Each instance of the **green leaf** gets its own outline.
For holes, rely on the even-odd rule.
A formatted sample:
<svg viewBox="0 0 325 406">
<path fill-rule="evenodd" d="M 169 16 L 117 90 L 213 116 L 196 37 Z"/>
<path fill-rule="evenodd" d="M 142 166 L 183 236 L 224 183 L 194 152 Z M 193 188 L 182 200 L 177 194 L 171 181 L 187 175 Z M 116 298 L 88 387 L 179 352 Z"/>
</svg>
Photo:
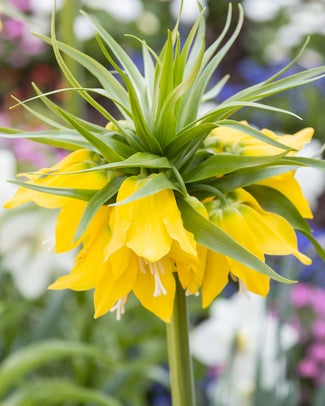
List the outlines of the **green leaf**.
<svg viewBox="0 0 325 406">
<path fill-rule="evenodd" d="M 92 133 L 85 128 L 76 121 L 71 114 L 58 107 L 57 108 L 65 119 L 78 131 L 80 135 L 81 135 L 100 152 L 105 159 L 109 162 L 119 161 L 124 158 L 120 155 L 105 142 L 97 136 Z"/>
<path fill-rule="evenodd" d="M 202 103 L 203 103 L 216 98 L 223 88 L 229 79 L 230 77 L 231 76 L 227 74 L 219 81 L 209 90 L 203 95 L 202 99 Z"/>
<path fill-rule="evenodd" d="M 293 228 L 303 234 L 311 241 L 321 258 L 325 261 L 325 251 L 315 239 L 312 235 L 308 223 L 301 215 L 293 203 L 284 195 L 276 189 L 262 185 L 253 185 L 245 188 L 246 190 L 254 196 L 263 209 L 279 215 L 285 218 Z"/>
<path fill-rule="evenodd" d="M 91 221 L 98 210 L 101 206 L 115 195 L 118 191 L 121 185 L 126 178 L 127 177 L 118 177 L 109 182 L 106 186 L 94 194 L 89 201 L 84 211 L 77 229 L 73 239 L 73 244 L 80 239 L 86 230 Z"/>
<path fill-rule="evenodd" d="M 235 30 L 229 39 L 217 54 L 209 61 L 212 49 L 208 49 L 203 58 L 202 68 L 208 63 L 197 80 L 196 85 L 192 87 L 191 91 L 187 98 L 186 108 L 182 112 L 180 120 L 183 126 L 191 122 L 197 118 L 198 110 L 204 93 L 213 74 L 228 51 L 238 36 L 243 24 L 243 9 L 239 4 L 239 19 Z M 215 42 L 213 47 L 217 48 L 228 30 L 231 19 L 231 15 L 228 14 L 228 16 L 225 27 L 222 33 Z M 213 120 L 207 120 L 210 122 Z"/>
<path fill-rule="evenodd" d="M 63 130 L 67 129 L 68 128 L 55 121 L 49 118 L 45 115 L 41 113 L 39 113 L 36 109 L 32 108 L 31 107 L 26 105 L 24 101 L 19 100 L 19 99 L 12 95 L 11 96 L 12 98 L 17 101 L 19 105 L 20 105 L 24 108 L 30 113 L 36 117 L 50 126 L 55 128 Z"/>
<path fill-rule="evenodd" d="M 279 142 L 263 133 L 262 132 L 255 129 L 254 128 L 234 120 L 221 120 L 214 123 L 216 124 L 216 125 L 221 127 L 230 128 L 243 132 L 270 145 L 289 151 L 290 150 L 295 150 Z"/>
<path fill-rule="evenodd" d="M 260 169 L 249 168 L 246 170 L 244 169 L 238 173 L 236 172 L 232 173 L 221 178 L 216 179 L 213 183 L 214 186 L 223 192 L 227 192 L 256 183 L 262 180 L 266 179 L 285 173 L 290 172 L 296 168 L 289 166 L 278 167 L 280 166 L 274 166 Z"/>
<path fill-rule="evenodd" d="M 217 176 L 222 175 L 245 168 L 249 168 L 266 165 L 270 165 L 280 159 L 287 153 L 286 152 L 277 155 L 259 156 L 251 156 L 239 155 L 228 153 L 220 153 L 210 157 L 188 173 L 184 173 L 184 181 L 190 183 Z"/>
<path fill-rule="evenodd" d="M 136 66 L 132 60 L 123 49 L 105 29 L 100 25 L 98 21 L 97 21 L 85 12 L 81 10 L 81 14 L 85 16 L 97 30 L 100 35 L 106 43 L 110 48 L 116 57 L 120 62 L 133 83 L 137 88 L 140 94 L 142 94 L 143 90 L 144 79 Z"/>
<path fill-rule="evenodd" d="M 184 227 L 194 235 L 196 241 L 200 244 L 216 252 L 231 258 L 258 272 L 263 274 L 279 282 L 288 283 L 294 283 L 295 281 L 290 280 L 279 275 L 262 261 L 238 243 L 220 228 L 204 217 L 187 202 L 184 200 L 179 200 L 178 203 L 184 223 Z"/>
<path fill-rule="evenodd" d="M 78 81 L 73 75 L 61 56 L 55 32 L 55 9 L 52 14 L 51 25 L 51 36 L 53 49 L 56 59 L 61 70 L 64 75 L 69 83 L 75 88 L 83 88 Z M 117 120 L 109 113 L 95 100 L 84 90 L 78 90 L 78 93 L 91 105 L 99 112 L 108 120 L 113 122 L 117 126 L 121 132 L 125 134 L 124 130 L 119 124 Z"/>
<path fill-rule="evenodd" d="M 172 189 L 181 192 L 176 185 L 169 180 L 163 172 L 162 172 L 152 177 L 139 189 L 125 199 L 121 201 L 107 205 L 110 206 L 118 206 L 135 201 L 136 200 L 158 193 L 160 191 L 167 189 Z"/>
<path fill-rule="evenodd" d="M 61 115 L 57 108 L 58 106 L 47 97 L 45 96 L 57 93 L 67 91 L 75 91 L 80 90 L 93 91 L 96 93 L 103 95 L 102 89 L 77 88 L 71 88 L 61 89 L 45 93 L 42 93 L 38 87 L 33 83 L 32 84 L 34 89 L 37 94 L 37 96 L 24 101 L 25 103 L 35 99 L 40 98 L 45 105 L 55 114 L 59 116 L 62 119 Z M 90 131 L 103 132 L 104 128 L 103 127 L 87 121 L 76 116 L 70 113 L 73 118 L 81 125 Z"/>
<path fill-rule="evenodd" d="M 28 139 L 48 145 L 54 146 L 71 150 L 76 150 L 81 148 L 92 149 L 92 146 L 82 137 L 74 130 L 70 130 L 68 129 L 63 131 L 59 130 L 53 130 L 33 132 L 19 132 L 8 135 L 1 134 L 1 138 L 16 139 Z"/>
<path fill-rule="evenodd" d="M 7 181 L 10 183 L 26 188 L 34 190 L 39 192 L 57 195 L 60 196 L 73 198 L 85 201 L 89 201 L 91 198 L 97 191 L 96 189 L 87 189 L 65 188 L 52 187 L 44 186 L 40 186 L 28 183 L 21 182 L 17 181 Z"/>
<path fill-rule="evenodd" d="M 205 123 L 203 124 L 199 124 L 195 126 L 186 129 L 178 134 L 176 138 L 169 143 L 164 149 L 164 154 L 171 159 L 176 157 L 185 150 L 189 143 L 193 140 L 197 140 L 199 145 L 206 137 L 217 125 L 210 123 Z"/>
<path fill-rule="evenodd" d="M 29 382 L 28 385 L 25 385 L 8 398 L 1 403 L 2 406 L 24 406 L 55 405 L 55 404 L 62 405 L 67 403 L 65 402 L 78 402 L 78 404 L 89 404 L 103 406 L 123 406 L 120 402 L 111 396 L 103 392 L 93 389 L 80 386 L 65 379 L 55 378 L 50 378 L 48 379 L 40 379 L 36 381 Z"/>
<path fill-rule="evenodd" d="M 138 152 L 127 159 L 117 162 L 101 165 L 78 171 L 72 172 L 66 172 L 57 174 L 55 173 L 49 174 L 49 176 L 64 175 L 89 172 L 107 169 L 140 168 L 142 167 L 147 168 L 154 168 L 158 169 L 167 168 L 165 169 L 172 168 L 167 158 L 158 156 L 153 154 L 147 153 Z"/>
<path fill-rule="evenodd" d="M 316 169 L 323 171 L 325 170 L 325 161 L 321 159 L 317 159 L 311 158 L 292 156 L 290 156 L 282 159 L 280 163 L 285 165 L 292 164 L 292 165 L 308 167 Z"/>
<path fill-rule="evenodd" d="M 136 131 L 138 137 L 143 147 L 148 151 L 154 153 L 160 153 L 161 149 L 160 145 L 154 137 L 150 131 L 145 120 L 133 83 L 130 80 L 126 75 L 119 67 L 111 57 L 107 51 L 100 37 L 96 34 L 96 39 L 104 54 L 107 59 L 121 76 L 123 79 L 128 89 L 129 99 L 132 113 L 132 117 L 133 121 Z"/>
<path fill-rule="evenodd" d="M 89 72 L 93 74 L 102 85 L 105 90 L 115 99 L 120 103 L 127 109 L 131 108 L 130 107 L 127 93 L 125 89 L 112 74 L 108 71 L 106 67 L 101 64 L 96 60 L 70 46 L 59 41 L 57 41 L 57 45 L 60 50 L 85 67 Z M 45 35 L 34 34 L 48 44 L 52 45 L 52 41 L 51 38 L 44 36 Z M 123 115 L 124 115 L 124 111 L 121 111 Z M 116 106 L 120 109 L 119 105 Z"/>
<path fill-rule="evenodd" d="M 0 396 L 4 394 L 9 388 L 21 379 L 21 377 L 39 367 L 51 361 L 66 358 L 77 356 L 89 356 L 94 357 L 108 364 L 114 365 L 109 357 L 102 351 L 91 345 L 75 342 L 71 342 L 55 340 L 47 340 L 43 342 L 38 342 L 25 347 L 8 356 L 2 363 L 0 367 Z"/>
</svg>

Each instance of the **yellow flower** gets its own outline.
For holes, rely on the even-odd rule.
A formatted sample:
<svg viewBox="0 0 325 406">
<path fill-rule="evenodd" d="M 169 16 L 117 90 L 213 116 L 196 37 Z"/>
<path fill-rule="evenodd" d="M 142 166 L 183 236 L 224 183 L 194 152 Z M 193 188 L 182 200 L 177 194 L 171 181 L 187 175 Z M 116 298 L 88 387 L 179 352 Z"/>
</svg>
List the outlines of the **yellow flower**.
<svg viewBox="0 0 325 406">
<path fill-rule="evenodd" d="M 102 206 L 93 219 L 83 237 L 83 247 L 78 256 L 71 274 L 61 278 L 49 288 L 54 289 L 68 288 L 78 290 L 95 288 L 95 317 L 98 317 L 110 310 L 117 309 L 119 318 L 131 290 L 144 306 L 168 323 L 172 315 L 175 290 L 175 281 L 173 272 L 177 272 L 184 287 L 195 293 L 201 285 L 203 271 L 199 261 L 194 238 L 184 227 L 178 207 L 172 190 L 163 190 L 152 195 L 112 208 Z M 116 201 L 120 202 L 142 187 L 150 178 L 131 176 L 126 179 L 121 186 Z M 72 205 L 68 215 L 61 219 L 62 224 L 69 224 L 68 238 L 60 234 L 59 239 L 66 238 L 70 241 L 79 222 L 72 216 Z"/>
<path fill-rule="evenodd" d="M 100 189 L 108 182 L 109 178 L 106 172 L 99 171 L 80 173 L 65 175 L 66 172 L 75 172 L 91 168 L 99 164 L 100 160 L 100 156 L 93 152 L 85 149 L 81 149 L 71 153 L 58 163 L 52 167 L 42 169 L 35 173 L 21 174 L 17 176 L 26 176 L 29 180 L 25 183 L 39 186 L 90 189 Z M 72 199 L 65 197 L 36 191 L 24 187 L 20 187 L 12 199 L 6 202 L 4 207 L 9 209 L 14 208 L 24 203 L 31 201 L 42 207 L 51 208 L 57 208 L 62 207 L 64 203 Z"/>
<path fill-rule="evenodd" d="M 311 260 L 298 251 L 295 232 L 287 221 L 279 215 L 263 210 L 254 197 L 243 189 L 238 189 L 226 195 L 227 205 L 223 206 L 218 199 L 206 203 L 211 221 L 220 227 L 235 240 L 257 257 L 264 261 L 264 254 L 271 255 L 286 255 L 291 254 L 295 256 L 304 264 L 310 264 Z M 209 250 L 207 255 L 205 272 L 203 281 L 202 292 L 203 307 L 207 307 L 211 302 L 222 290 L 228 282 L 229 272 L 233 279 L 239 281 L 240 290 L 247 290 L 265 297 L 269 289 L 269 277 L 257 272 L 230 258 Z"/>
<path fill-rule="evenodd" d="M 25 176 L 30 180 L 25 183 L 38 186 L 57 187 L 88 189 L 100 189 L 111 180 L 113 176 L 112 172 L 97 171 L 71 174 L 63 174 L 91 168 L 99 164 L 100 160 L 100 156 L 94 152 L 84 149 L 80 149 L 70 154 L 51 168 L 45 168 L 35 173 L 29 174 L 22 174 L 19 176 Z M 20 186 L 14 197 L 5 203 L 4 207 L 10 209 L 27 202 L 32 201 L 41 207 L 52 208 L 61 208 L 56 224 L 56 242 L 55 251 L 58 253 L 65 252 L 77 246 L 81 242 L 72 243 L 75 231 L 88 202 L 72 198 L 40 192 Z"/>
<path fill-rule="evenodd" d="M 273 155 L 281 153 L 281 149 L 250 136 L 243 132 L 229 128 L 218 127 L 210 133 L 208 140 L 208 144 L 216 153 L 229 152 L 242 155 L 253 156 Z M 296 171 L 291 171 L 259 182 L 257 183 L 276 189 L 286 196 L 296 207 L 302 216 L 306 218 L 313 218 L 308 202 L 304 197 L 299 184 L 294 177 Z M 306 144 L 311 141 L 314 131 L 312 128 L 306 128 L 292 135 L 283 135 L 279 136 L 267 129 L 260 130 L 261 132 L 286 146 L 293 148 L 298 151 L 291 151 L 287 154 L 293 156 Z M 247 122 L 244 121 L 241 123 L 247 125 Z"/>
</svg>

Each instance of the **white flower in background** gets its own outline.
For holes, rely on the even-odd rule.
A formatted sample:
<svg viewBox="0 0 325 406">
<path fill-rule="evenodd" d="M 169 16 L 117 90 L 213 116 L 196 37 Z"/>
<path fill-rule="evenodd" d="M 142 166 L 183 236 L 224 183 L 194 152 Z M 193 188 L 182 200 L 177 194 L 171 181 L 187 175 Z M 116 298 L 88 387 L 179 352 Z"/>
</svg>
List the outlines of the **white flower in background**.
<svg viewBox="0 0 325 406">
<path fill-rule="evenodd" d="M 82 15 L 78 15 L 75 19 L 74 24 L 74 32 L 76 36 L 80 41 L 84 41 L 94 37 L 95 35 L 95 30 L 89 21 L 86 17 Z"/>
<path fill-rule="evenodd" d="M 244 10 L 247 17 L 258 22 L 270 21 L 276 17 L 280 10 L 282 8 L 287 6 L 290 7 L 294 6 L 300 0 L 263 0 L 265 1 L 257 0 L 243 0 L 243 6 Z"/>
<path fill-rule="evenodd" d="M 118 20 L 125 22 L 131 22 L 137 20 L 140 15 L 142 14 L 143 8 L 142 2 L 139 0 L 118 0 L 118 2 L 115 0 L 84 0 L 84 5 L 92 9 L 101 9 L 107 12 L 113 17 Z"/>
<path fill-rule="evenodd" d="M 2 269 L 10 272 L 17 288 L 24 297 L 28 299 L 35 299 L 41 295 L 47 288 L 53 279 L 58 276 L 67 273 L 73 262 L 73 256 L 71 252 L 62 254 L 54 254 L 54 234 L 56 215 L 49 216 L 48 211 L 31 206 L 12 215 L 9 214 L 0 221 L 0 252 Z"/>
<path fill-rule="evenodd" d="M 8 150 L 1 150 L 0 153 L 0 216 L 6 211 L 3 207 L 4 203 L 12 196 L 17 188 L 12 184 L 7 182 L 8 179 L 12 179 L 15 177 L 16 169 L 16 164 L 14 155 Z"/>
<path fill-rule="evenodd" d="M 325 0 L 315 1 L 291 0 L 243 0 L 243 6 L 247 17 L 257 22 L 261 23 L 275 19 L 280 13 L 285 16 L 283 25 L 278 30 L 274 31 L 275 35 L 273 42 L 269 43 L 265 49 L 264 54 L 268 62 L 278 62 L 291 56 L 291 48 L 292 48 L 302 43 L 309 34 L 325 34 Z"/>
<path fill-rule="evenodd" d="M 46 16 L 52 14 L 54 1 L 52 0 L 29 0 L 30 2 L 30 9 L 32 10 L 33 14 Z M 64 0 L 57 0 L 56 3 L 56 9 L 58 10 L 62 7 L 63 3 Z"/>
<path fill-rule="evenodd" d="M 64 274 L 70 269 L 73 261 L 73 257 L 72 253 L 60 254 L 49 253 L 49 245 L 42 242 L 50 241 L 54 235 L 55 223 L 55 215 L 49 216 L 48 212 L 35 206 L 31 206 L 13 214 L 3 208 L 3 204 L 12 197 L 18 187 L 6 181 L 9 179 L 14 179 L 16 171 L 16 164 L 14 156 L 9 150 L 0 150 L 0 241 L 1 271 L 5 270 L 10 272 L 17 287 L 20 292 L 25 298 L 34 299 L 43 293 L 53 278 L 53 273 L 58 274 Z"/>
<path fill-rule="evenodd" d="M 230 299 L 219 299 L 212 304 L 210 318 L 200 324 L 192 331 L 190 339 L 192 352 L 195 357 L 204 364 L 210 367 L 217 367 L 224 372 L 211 387 L 209 393 L 212 403 L 215 398 L 224 406 L 247 406 L 251 405 L 255 384 L 258 361 L 260 356 L 261 368 L 261 386 L 266 390 L 278 390 L 279 383 L 283 383 L 282 390 L 287 389 L 284 378 L 285 364 L 285 359 L 278 359 L 279 346 L 284 352 L 294 345 L 298 339 L 298 332 L 287 324 L 279 327 L 278 322 L 275 318 L 265 313 L 265 300 L 259 296 L 250 293 L 250 299 L 242 295 L 236 294 Z"/>
<path fill-rule="evenodd" d="M 296 172 L 295 177 L 298 181 L 302 189 L 304 196 L 308 200 L 312 210 L 317 208 L 317 200 L 320 195 L 324 192 L 325 188 L 325 177 L 324 173 L 315 169 L 311 168 L 299 168 Z M 322 145 L 320 141 L 315 139 L 309 143 L 304 146 L 297 154 L 297 156 L 312 157 L 320 151 Z"/>
<path fill-rule="evenodd" d="M 181 20 L 183 24 L 191 24 L 195 21 L 199 14 L 199 10 L 197 2 L 197 0 L 185 0 L 183 5 L 182 16 Z M 177 19 L 181 3 L 181 0 L 172 0 L 170 7 L 171 12 L 175 20 L 176 19 Z M 204 8 L 206 5 L 206 0 L 201 0 L 200 3 Z"/>
</svg>

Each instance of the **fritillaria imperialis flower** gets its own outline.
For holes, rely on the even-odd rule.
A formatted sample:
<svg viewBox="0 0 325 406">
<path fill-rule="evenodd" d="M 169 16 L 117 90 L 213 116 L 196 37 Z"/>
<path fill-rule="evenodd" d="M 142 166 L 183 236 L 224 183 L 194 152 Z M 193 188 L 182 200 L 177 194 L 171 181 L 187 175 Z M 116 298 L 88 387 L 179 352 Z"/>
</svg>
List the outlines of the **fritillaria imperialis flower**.
<svg viewBox="0 0 325 406">
<path fill-rule="evenodd" d="M 55 123 L 52 118 L 45 121 L 54 125 L 54 130 L 25 134 L 28 138 L 74 151 L 56 165 L 27 175 L 27 183 L 15 182 L 21 187 L 5 207 L 12 208 L 29 201 L 48 208 L 60 208 L 56 228 L 56 252 L 64 252 L 83 244 L 71 272 L 51 285 L 52 289 L 95 290 L 95 317 L 115 308 L 119 319 L 132 291 L 143 305 L 163 320 L 169 322 L 172 316 L 176 284 L 188 294 L 202 294 L 203 306 L 208 306 L 228 281 L 228 275 L 239 282 L 240 288 L 265 296 L 269 290 L 269 278 L 284 282 L 292 282 L 277 274 L 264 262 L 264 255 L 293 255 L 306 264 L 311 261 L 297 250 L 295 231 L 301 231 L 315 244 L 321 255 L 325 254 L 313 238 L 305 218 L 312 218 L 308 204 L 294 178 L 294 172 L 300 165 L 325 170 L 322 160 L 294 156 L 297 150 L 310 140 L 313 130 L 306 129 L 293 135 L 279 136 L 268 130 L 260 131 L 243 122 L 238 122 L 229 118 L 234 112 L 243 107 L 271 110 L 275 113 L 293 113 L 256 102 L 267 96 L 317 79 L 325 73 L 325 68 L 320 67 L 281 79 L 285 69 L 265 82 L 242 91 L 221 103 L 213 110 L 198 118 L 201 103 L 215 98 L 226 82 L 227 76 L 207 91 L 210 78 L 238 34 L 243 22 L 243 14 L 240 6 L 238 26 L 226 42 L 222 42 L 230 26 L 232 12 L 230 6 L 226 24 L 221 36 L 206 50 L 204 36 L 204 9 L 200 13 L 185 43 L 181 45 L 177 23 L 158 56 L 147 44 L 143 44 L 144 74 L 140 72 L 122 48 L 96 20 L 84 14 L 96 28 L 98 44 L 111 66 L 116 70 L 115 74 L 92 58 L 57 41 L 55 33 L 55 15 L 52 20 L 51 40 L 41 37 L 52 44 L 56 58 L 71 87 L 104 116 L 110 124 L 103 127 L 75 116 L 55 104 L 35 86 L 36 93 L 65 123 Z M 96 78 L 103 88 L 87 89 L 72 74 L 61 55 L 62 51 L 86 67 Z M 92 97 L 93 93 L 109 98 L 123 116 L 118 120 Z M 7 137 L 23 138 L 25 133 L 18 133 L 11 129 Z"/>
</svg>

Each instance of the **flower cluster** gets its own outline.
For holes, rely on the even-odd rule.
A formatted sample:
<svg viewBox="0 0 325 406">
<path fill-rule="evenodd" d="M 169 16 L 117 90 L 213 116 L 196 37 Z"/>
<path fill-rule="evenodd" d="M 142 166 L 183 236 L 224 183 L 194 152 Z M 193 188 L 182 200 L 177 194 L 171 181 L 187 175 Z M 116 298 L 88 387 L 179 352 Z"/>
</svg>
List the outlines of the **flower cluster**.
<svg viewBox="0 0 325 406">
<path fill-rule="evenodd" d="M 28 138 L 74 151 L 56 165 L 33 173 L 25 173 L 26 183 L 16 182 L 20 187 L 14 197 L 5 204 L 8 209 L 30 201 L 47 208 L 61 208 L 56 225 L 56 252 L 65 252 L 82 243 L 82 248 L 77 256 L 72 271 L 51 285 L 52 289 L 95 290 L 95 317 L 116 309 L 119 319 L 132 291 L 143 305 L 167 323 L 171 320 L 177 279 L 187 294 L 198 294 L 201 288 L 203 307 L 207 307 L 228 282 L 228 276 L 238 282 L 240 290 L 267 296 L 270 278 L 290 283 L 266 265 L 264 255 L 295 255 L 303 264 L 310 264 L 310 259 L 298 251 L 295 230 L 299 230 L 314 241 L 305 218 L 313 217 L 294 176 L 295 171 L 300 165 L 324 169 L 324 163 L 317 159 L 296 157 L 296 153 L 311 139 L 314 130 L 307 128 L 295 134 L 279 136 L 268 130 L 259 131 L 246 123 L 228 119 L 235 111 L 246 106 L 281 113 L 292 113 L 256 102 L 268 95 L 318 79 L 325 72 L 325 68 L 317 68 L 281 79 L 282 71 L 265 82 L 242 91 L 220 104 L 213 110 L 198 118 L 199 104 L 216 96 L 228 78 L 223 79 L 211 89 L 207 90 L 210 78 L 238 34 L 243 21 L 241 7 L 237 28 L 224 45 L 219 47 L 230 26 L 232 13 L 230 7 L 226 25 L 220 37 L 206 50 L 203 36 L 204 28 L 204 9 L 200 13 L 182 49 L 176 23 L 159 56 L 143 42 L 144 76 L 121 47 L 97 21 L 87 16 L 98 32 L 98 43 L 108 61 L 124 82 L 125 86 L 108 70 L 95 60 L 57 41 L 55 34 L 55 15 L 52 20 L 51 40 L 43 36 L 45 42 L 51 42 L 58 62 L 70 85 L 110 122 L 105 128 L 79 118 L 56 105 L 44 94 L 37 94 L 53 112 L 66 122 L 66 127 L 59 123 L 54 130 L 28 134 Z M 83 64 L 99 81 L 104 89 L 84 89 L 63 61 L 61 51 Z M 125 120 L 117 120 L 92 97 L 93 92 L 112 100 Z M 8 137 L 22 138 L 25 134 L 12 131 Z"/>
</svg>

